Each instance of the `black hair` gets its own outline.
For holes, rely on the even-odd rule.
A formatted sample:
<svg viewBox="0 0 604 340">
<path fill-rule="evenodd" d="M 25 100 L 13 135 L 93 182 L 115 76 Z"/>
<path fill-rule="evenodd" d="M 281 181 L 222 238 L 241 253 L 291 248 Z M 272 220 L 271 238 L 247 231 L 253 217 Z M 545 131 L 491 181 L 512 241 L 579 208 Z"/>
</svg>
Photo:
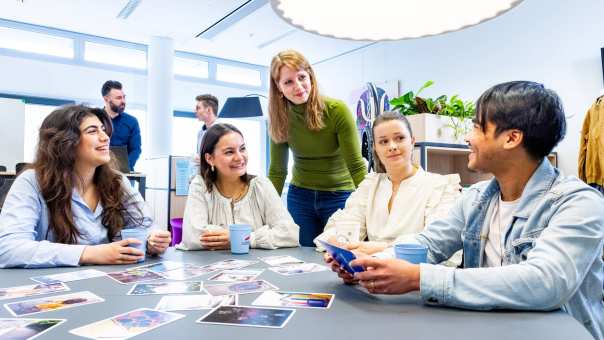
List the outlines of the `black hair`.
<svg viewBox="0 0 604 340">
<path fill-rule="evenodd" d="M 566 123 L 564 110 L 561 100 L 553 90 L 545 88 L 542 84 L 528 81 L 513 81 L 496 85 L 485 91 L 478 99 L 476 105 L 476 116 L 475 121 L 485 132 L 487 122 L 493 123 L 496 127 L 495 136 L 510 129 L 516 129 L 523 132 L 523 146 L 530 156 L 538 161 L 550 153 L 555 146 L 564 138 L 566 131 Z"/>
<path fill-rule="evenodd" d="M 218 99 L 214 96 L 210 94 L 204 94 L 196 96 L 196 101 L 201 101 L 205 106 L 209 106 L 212 108 L 214 115 L 218 115 L 218 109 L 219 103 Z"/>
<path fill-rule="evenodd" d="M 407 129 L 409 133 L 409 137 L 413 139 L 413 132 L 409 120 L 403 115 L 397 112 L 387 111 L 377 116 L 374 121 L 372 126 L 373 146 L 372 145 L 373 163 L 375 172 L 380 173 L 385 173 L 386 171 L 384 166 L 381 162 L 375 150 L 375 127 L 385 122 L 396 120 L 401 121 Z"/>
<path fill-rule="evenodd" d="M 216 146 L 222 137 L 227 134 L 233 132 L 238 134 L 243 137 L 243 134 L 234 125 L 226 123 L 215 123 L 207 130 L 203 136 L 200 149 L 200 174 L 204 181 L 208 192 L 212 191 L 214 185 L 217 180 L 217 171 L 212 169 L 210 165 L 205 158 L 205 154 L 213 154 Z M 246 173 L 240 177 L 242 181 L 248 184 L 254 176 L 250 175 Z"/>
<path fill-rule="evenodd" d="M 122 90 L 122 84 L 118 81 L 112 80 L 108 80 L 103 84 L 101 92 L 103 97 L 109 94 L 109 92 L 113 89 Z"/>
</svg>

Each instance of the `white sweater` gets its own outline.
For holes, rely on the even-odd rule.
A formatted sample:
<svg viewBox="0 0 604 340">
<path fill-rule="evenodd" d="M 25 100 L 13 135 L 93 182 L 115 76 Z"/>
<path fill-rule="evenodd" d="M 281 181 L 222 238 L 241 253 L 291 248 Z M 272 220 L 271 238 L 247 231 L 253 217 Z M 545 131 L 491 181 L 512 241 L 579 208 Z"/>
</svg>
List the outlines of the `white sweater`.
<svg viewBox="0 0 604 340">
<path fill-rule="evenodd" d="M 335 235 L 338 225 L 349 225 L 354 222 L 360 228 L 359 241 L 365 240 L 383 242 L 389 247 L 399 238 L 405 239 L 423 230 L 425 226 L 433 220 L 446 216 L 456 198 L 460 196 L 460 179 L 458 174 L 442 175 L 427 172 L 419 168 L 415 174 L 401 182 L 397 193 L 393 201 L 391 211 L 388 213 L 388 203 L 392 195 L 392 184 L 386 173 L 370 173 L 348 199 L 343 210 L 336 211 L 329 219 L 322 234 L 315 239 L 315 244 L 319 246 L 317 239 L 326 240 Z"/>
<path fill-rule="evenodd" d="M 178 248 L 184 250 L 195 250 L 202 249 L 200 238 L 202 231 L 220 228 L 228 228 L 228 224 L 248 224 L 252 226 L 252 233 L 250 239 L 250 246 L 256 248 L 275 249 L 281 247 L 299 247 L 299 228 L 283 205 L 281 200 L 272 184 L 268 179 L 261 177 L 255 177 L 251 180 L 248 191 L 242 199 L 232 205 L 231 200 L 221 195 L 215 187 L 209 194 L 201 176 L 197 175 L 190 184 L 189 193 L 185 209 L 183 221 L 183 236 Z"/>
</svg>

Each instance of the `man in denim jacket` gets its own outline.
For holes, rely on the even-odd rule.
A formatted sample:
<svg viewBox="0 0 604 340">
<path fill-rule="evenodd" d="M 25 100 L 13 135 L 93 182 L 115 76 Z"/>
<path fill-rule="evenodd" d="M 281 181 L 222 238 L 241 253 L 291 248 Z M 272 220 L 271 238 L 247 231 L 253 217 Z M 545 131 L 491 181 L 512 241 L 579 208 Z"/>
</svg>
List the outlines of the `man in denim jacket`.
<svg viewBox="0 0 604 340">
<path fill-rule="evenodd" d="M 546 157 L 565 134 L 566 124 L 561 102 L 553 91 L 533 82 L 517 81 L 497 85 L 486 91 L 478 100 L 474 128 L 466 137 L 471 149 L 468 168 L 493 174 L 495 179 L 474 185 L 458 200 L 447 218 L 431 223 L 414 240 L 428 247 L 428 264 L 417 265 L 401 260 L 361 256 L 350 265 L 360 265 L 370 269 L 352 276 L 342 271 L 335 262 L 331 267 L 348 283 L 358 282 L 373 293 L 400 294 L 418 290 L 425 303 L 483 310 L 496 309 L 551 310 L 561 308 L 583 324 L 596 339 L 604 340 L 603 267 L 602 255 L 604 234 L 604 202 L 599 193 L 574 177 L 564 177 L 552 166 Z M 463 269 L 435 265 L 447 259 L 459 249 L 463 249 Z"/>
</svg>

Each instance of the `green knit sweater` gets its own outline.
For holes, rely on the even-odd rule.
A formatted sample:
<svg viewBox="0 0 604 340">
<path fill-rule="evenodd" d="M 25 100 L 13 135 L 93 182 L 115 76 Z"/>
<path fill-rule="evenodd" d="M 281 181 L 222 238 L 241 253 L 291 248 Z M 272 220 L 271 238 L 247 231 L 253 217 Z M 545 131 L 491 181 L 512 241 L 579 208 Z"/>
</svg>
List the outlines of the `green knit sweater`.
<svg viewBox="0 0 604 340">
<path fill-rule="evenodd" d="M 288 171 L 288 149 L 291 149 L 294 160 L 292 179 L 291 183 L 296 186 L 308 189 L 326 191 L 333 191 L 340 190 L 353 191 L 364 178 L 367 172 L 367 168 L 361 156 L 359 139 L 352 114 L 342 101 L 324 97 L 325 108 L 323 119 L 325 127 L 318 131 L 310 131 L 305 124 L 306 104 L 294 105 L 290 109 L 288 118 L 289 122 L 288 139 L 287 143 L 275 143 L 271 138 L 270 147 L 270 164 L 268 177 L 274 185 L 278 193 L 281 194 Z"/>
</svg>

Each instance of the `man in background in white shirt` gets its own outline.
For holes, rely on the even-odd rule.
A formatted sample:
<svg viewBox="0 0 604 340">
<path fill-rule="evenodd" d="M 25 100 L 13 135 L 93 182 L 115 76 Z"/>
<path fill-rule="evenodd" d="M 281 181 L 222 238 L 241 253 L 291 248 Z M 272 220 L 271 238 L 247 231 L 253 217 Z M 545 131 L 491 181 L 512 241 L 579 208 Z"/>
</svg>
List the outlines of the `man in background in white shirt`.
<svg viewBox="0 0 604 340">
<path fill-rule="evenodd" d="M 195 115 L 199 121 L 204 123 L 198 132 L 197 137 L 195 155 L 193 160 L 194 162 L 194 169 L 190 171 L 193 177 L 199 173 L 200 155 L 201 145 L 205 131 L 213 125 L 217 121 L 217 117 L 219 105 L 218 99 L 214 96 L 210 94 L 197 95 L 196 100 Z"/>
</svg>

